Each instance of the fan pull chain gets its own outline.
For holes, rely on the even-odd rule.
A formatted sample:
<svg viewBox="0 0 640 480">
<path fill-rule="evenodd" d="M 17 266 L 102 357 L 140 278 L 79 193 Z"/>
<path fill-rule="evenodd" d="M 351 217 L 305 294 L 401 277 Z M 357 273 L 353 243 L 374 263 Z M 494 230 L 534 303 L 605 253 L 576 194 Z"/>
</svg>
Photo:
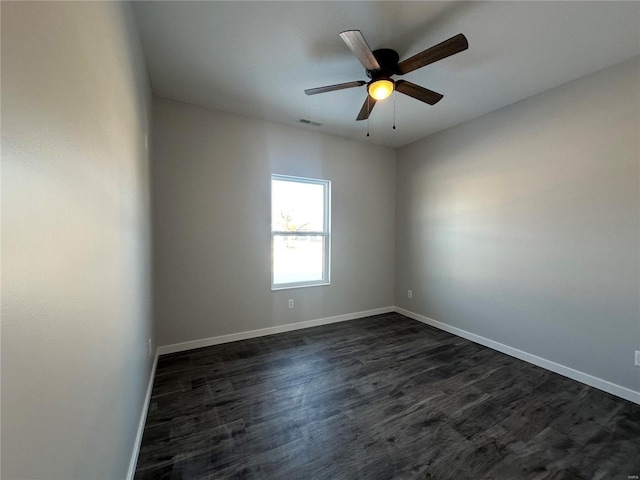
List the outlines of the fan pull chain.
<svg viewBox="0 0 640 480">
<path fill-rule="evenodd" d="M 366 136 L 368 137 L 370 136 L 369 131 L 369 126 L 370 108 L 370 97 L 371 96 L 367 95 L 367 114 L 368 112 L 367 119 L 367 132 Z"/>
<path fill-rule="evenodd" d="M 395 131 L 396 127 L 396 92 L 394 88 L 393 97 L 393 127 L 392 127 Z"/>
</svg>

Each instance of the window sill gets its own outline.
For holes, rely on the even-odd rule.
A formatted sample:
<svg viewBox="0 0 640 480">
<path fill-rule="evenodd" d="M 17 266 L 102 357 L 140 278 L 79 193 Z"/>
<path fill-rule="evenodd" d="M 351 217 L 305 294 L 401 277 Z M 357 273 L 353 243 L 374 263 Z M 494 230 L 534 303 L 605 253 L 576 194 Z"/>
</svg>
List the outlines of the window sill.
<svg viewBox="0 0 640 480">
<path fill-rule="evenodd" d="M 331 284 L 330 282 L 324 282 L 320 283 L 300 284 L 290 284 L 278 286 L 273 286 L 271 287 L 271 291 L 287 290 L 293 289 L 304 288 L 312 287 L 327 286 Z"/>
</svg>

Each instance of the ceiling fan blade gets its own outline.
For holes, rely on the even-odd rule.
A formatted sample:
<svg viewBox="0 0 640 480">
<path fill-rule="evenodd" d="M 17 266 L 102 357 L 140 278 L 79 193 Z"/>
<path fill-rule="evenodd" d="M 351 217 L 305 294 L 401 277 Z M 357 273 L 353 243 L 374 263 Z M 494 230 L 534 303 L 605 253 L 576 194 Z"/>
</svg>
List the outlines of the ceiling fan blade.
<svg viewBox="0 0 640 480">
<path fill-rule="evenodd" d="M 349 30 L 340 33 L 340 36 L 358 59 L 363 66 L 368 70 L 377 70 L 381 68 L 363 36 L 359 30 Z"/>
<path fill-rule="evenodd" d="M 366 120 L 369 116 L 375 105 L 377 100 L 368 95 L 356 119 L 357 121 Z"/>
<path fill-rule="evenodd" d="M 440 101 L 443 97 L 443 95 L 407 81 L 401 80 L 397 80 L 395 83 L 395 89 L 401 93 L 412 97 L 423 102 L 433 105 Z"/>
<path fill-rule="evenodd" d="M 405 60 L 398 63 L 398 73 L 402 75 L 460 52 L 468 48 L 468 42 L 465 36 L 461 33 Z"/>
<path fill-rule="evenodd" d="M 334 91 L 344 89 L 362 86 L 367 83 L 364 81 L 352 81 L 354 82 L 349 82 L 327 86 L 309 89 L 305 90 L 305 94 L 310 95 Z"/>
</svg>

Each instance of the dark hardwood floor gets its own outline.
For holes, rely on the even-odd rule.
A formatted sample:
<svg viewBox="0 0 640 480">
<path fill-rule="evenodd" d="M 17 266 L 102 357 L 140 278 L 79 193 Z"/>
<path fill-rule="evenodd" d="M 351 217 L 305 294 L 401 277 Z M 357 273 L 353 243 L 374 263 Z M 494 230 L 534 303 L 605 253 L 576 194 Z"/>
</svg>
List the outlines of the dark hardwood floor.
<svg viewBox="0 0 640 480">
<path fill-rule="evenodd" d="M 419 479 L 628 479 L 640 476 L 640 406 L 399 315 L 392 313 L 357 320 L 160 356 L 135 478 L 142 479 Z"/>
</svg>

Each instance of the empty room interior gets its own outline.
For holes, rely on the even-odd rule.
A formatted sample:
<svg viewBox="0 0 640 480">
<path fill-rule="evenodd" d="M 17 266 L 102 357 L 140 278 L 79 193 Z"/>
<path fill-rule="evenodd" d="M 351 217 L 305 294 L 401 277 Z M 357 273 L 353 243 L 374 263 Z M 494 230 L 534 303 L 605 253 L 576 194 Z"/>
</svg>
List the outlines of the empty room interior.
<svg viewBox="0 0 640 480">
<path fill-rule="evenodd" d="M 1 477 L 6 480 L 209 479 L 640 479 L 640 1 L 548 2 L 301 2 L 155 2 L 1 1 Z"/>
</svg>

